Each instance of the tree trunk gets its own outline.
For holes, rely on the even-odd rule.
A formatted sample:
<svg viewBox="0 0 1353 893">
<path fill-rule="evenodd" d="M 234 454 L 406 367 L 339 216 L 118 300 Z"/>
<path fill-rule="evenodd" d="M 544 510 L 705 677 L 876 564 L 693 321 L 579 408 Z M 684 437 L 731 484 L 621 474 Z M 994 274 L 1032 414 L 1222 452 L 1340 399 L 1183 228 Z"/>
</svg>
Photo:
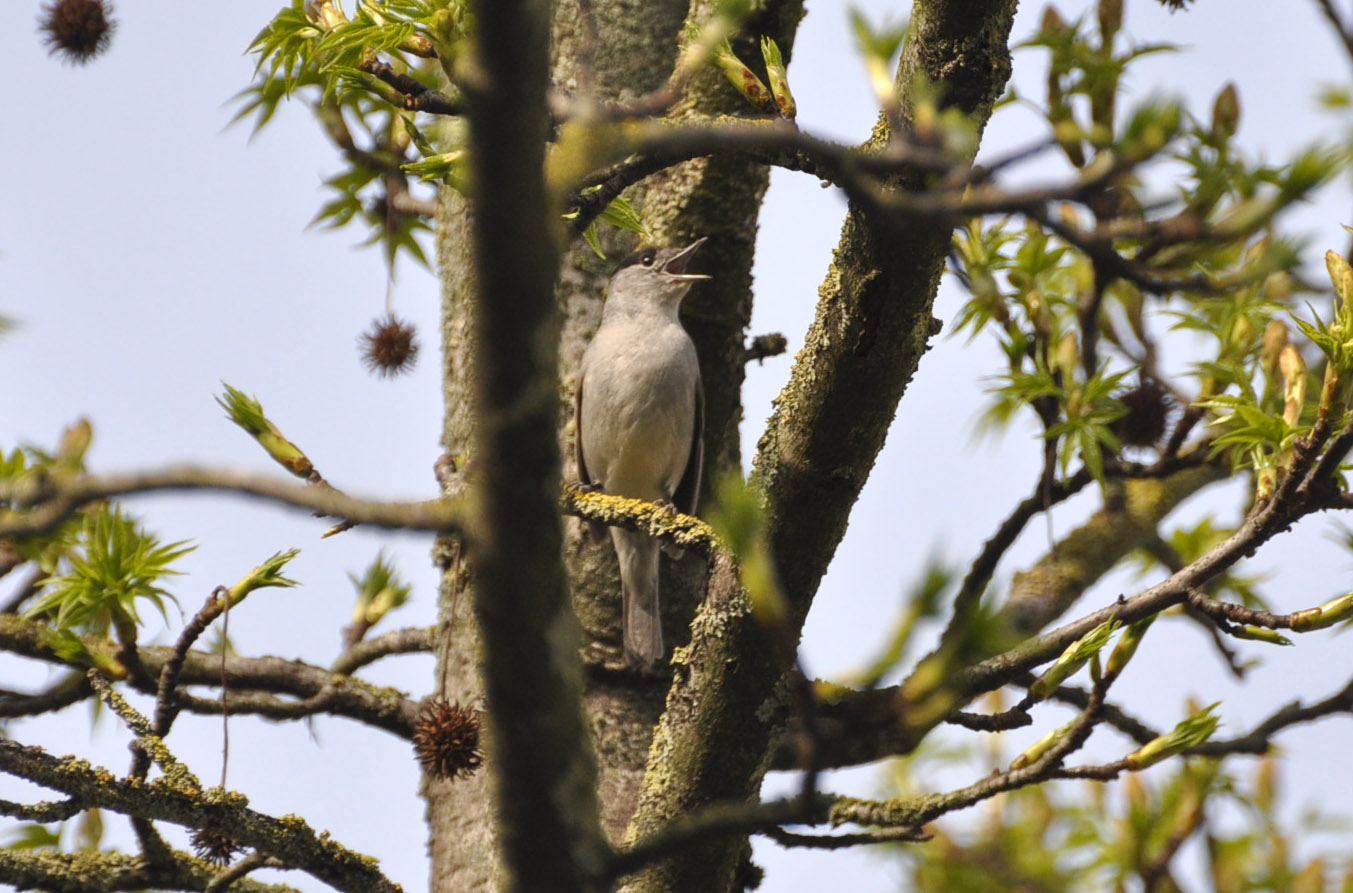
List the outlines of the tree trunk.
<svg viewBox="0 0 1353 893">
<path fill-rule="evenodd" d="M 658 243 L 683 243 L 703 234 L 711 237 L 698 260 L 698 269 L 715 273 L 715 280 L 688 301 L 682 317 L 697 344 L 706 386 L 706 483 L 739 464 L 738 431 L 745 331 L 751 314 L 750 275 L 758 210 L 768 181 L 766 167 L 739 159 L 697 160 L 656 175 L 630 193 Z M 619 582 L 610 545 L 588 543 L 571 524 L 564 549 L 571 581 L 573 607 L 582 627 L 581 655 L 588 673 L 585 710 L 597 755 L 602 824 L 613 841 L 619 842 L 635 809 L 653 730 L 664 705 L 669 679 L 629 673 L 621 655 Z M 444 464 L 456 468 L 443 482 L 455 490 L 474 474 L 471 359 L 473 348 L 473 272 L 467 202 L 454 194 L 445 201 L 438 225 L 438 257 L 443 285 Z M 487 770 L 469 779 L 449 782 L 425 778 L 432 890 L 441 893 L 497 889 L 502 877 L 490 817 L 496 813 Z M 671 72 L 688 6 L 682 2 L 644 3 L 603 0 L 595 4 L 598 33 L 594 85 L 602 98 L 626 100 L 661 86 Z M 560 429 L 565 479 L 577 479 L 572 464 L 572 392 L 582 352 L 599 322 L 604 286 L 616 259 L 634 247 L 634 237 L 602 225 L 602 241 L 610 259 L 603 262 L 580 241 L 566 252 L 556 291 L 562 313 Z M 479 637 L 471 607 L 471 577 L 458 543 L 443 539 L 436 548 L 443 579 L 440 601 L 437 695 L 464 703 L 480 703 Z M 704 561 L 692 556 L 675 565 L 664 563 L 662 584 L 664 619 L 669 647 L 689 641 L 689 622 L 706 589 Z M 674 115 L 744 114 L 752 110 L 712 69 L 692 82 Z M 581 37 L 576 3 L 559 4 L 554 33 L 553 83 L 571 92 L 578 88 L 577 51 Z M 777 4 L 748 22 L 748 33 L 772 34 L 788 54 L 801 3 Z M 708 4 L 698 4 L 697 19 L 710 15 Z"/>
</svg>

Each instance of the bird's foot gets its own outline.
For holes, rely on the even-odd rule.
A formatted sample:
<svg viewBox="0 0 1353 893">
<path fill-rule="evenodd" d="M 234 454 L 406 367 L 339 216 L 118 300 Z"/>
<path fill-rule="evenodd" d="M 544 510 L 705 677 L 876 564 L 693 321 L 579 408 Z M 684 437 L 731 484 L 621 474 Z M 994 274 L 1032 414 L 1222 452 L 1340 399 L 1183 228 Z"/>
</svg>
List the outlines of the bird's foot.
<svg viewBox="0 0 1353 893">
<path fill-rule="evenodd" d="M 684 548 L 668 541 L 661 542 L 661 549 L 663 553 L 673 560 L 680 560 L 684 555 Z M 656 505 L 667 513 L 674 516 L 680 514 L 680 510 L 672 501 L 664 499 L 654 501 Z"/>
</svg>

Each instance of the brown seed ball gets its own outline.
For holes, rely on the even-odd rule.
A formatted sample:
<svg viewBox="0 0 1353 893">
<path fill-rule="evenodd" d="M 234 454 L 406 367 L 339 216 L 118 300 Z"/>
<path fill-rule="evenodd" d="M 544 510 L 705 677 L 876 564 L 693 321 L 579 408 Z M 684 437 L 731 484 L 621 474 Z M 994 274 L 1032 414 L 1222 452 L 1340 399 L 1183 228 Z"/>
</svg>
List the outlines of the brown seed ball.
<svg viewBox="0 0 1353 893">
<path fill-rule="evenodd" d="M 39 28 L 51 54 L 62 56 L 64 61 L 82 66 L 107 49 L 117 23 L 111 16 L 112 6 L 104 0 L 55 0 L 42 7 L 39 19 Z"/>
</svg>

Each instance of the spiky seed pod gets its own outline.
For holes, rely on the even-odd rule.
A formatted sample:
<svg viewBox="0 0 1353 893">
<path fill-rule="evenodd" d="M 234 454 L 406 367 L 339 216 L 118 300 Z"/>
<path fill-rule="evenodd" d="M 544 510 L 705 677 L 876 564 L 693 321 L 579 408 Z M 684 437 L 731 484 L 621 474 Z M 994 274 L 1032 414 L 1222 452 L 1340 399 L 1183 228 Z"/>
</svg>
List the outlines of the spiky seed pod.
<svg viewBox="0 0 1353 893">
<path fill-rule="evenodd" d="M 104 0 L 55 0 L 42 6 L 39 18 L 39 29 L 43 34 L 50 54 L 62 56 L 64 61 L 79 65 L 85 64 L 107 49 L 117 22 L 111 17 L 112 6 Z"/>
<path fill-rule="evenodd" d="M 436 699 L 424 708 L 416 723 L 413 738 L 416 754 L 425 771 L 436 778 L 454 779 L 471 776 L 482 763 L 483 758 L 479 748 L 481 720 L 479 711 L 442 699 Z"/>
<path fill-rule="evenodd" d="M 359 340 L 363 360 L 370 371 L 383 377 L 393 377 L 409 371 L 415 364 L 419 349 L 415 326 L 388 313 L 384 318 L 374 320 L 370 330 L 362 334 Z"/>
<path fill-rule="evenodd" d="M 1128 412 L 1114 423 L 1113 430 L 1123 445 L 1135 447 L 1149 447 L 1158 444 L 1165 434 L 1172 404 L 1169 394 L 1163 385 L 1151 379 L 1143 379 L 1138 386 L 1118 397 Z"/>
<path fill-rule="evenodd" d="M 190 836 L 192 848 L 199 858 L 218 865 L 227 865 L 233 857 L 244 849 L 234 838 L 219 832 L 202 829 L 194 829 Z"/>
</svg>

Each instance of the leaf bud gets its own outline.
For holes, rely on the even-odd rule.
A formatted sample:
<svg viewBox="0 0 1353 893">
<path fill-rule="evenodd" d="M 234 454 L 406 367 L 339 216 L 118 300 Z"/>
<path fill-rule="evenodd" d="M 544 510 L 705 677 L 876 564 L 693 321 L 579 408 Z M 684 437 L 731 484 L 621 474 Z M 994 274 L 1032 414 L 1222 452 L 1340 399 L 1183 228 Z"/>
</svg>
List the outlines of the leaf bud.
<svg viewBox="0 0 1353 893">
<path fill-rule="evenodd" d="M 1306 632 L 1330 627 L 1337 623 L 1353 618 L 1353 591 L 1329 601 L 1317 607 L 1295 612 L 1290 616 L 1290 628 L 1296 632 Z"/>
<path fill-rule="evenodd" d="M 1215 702 L 1181 722 L 1170 732 L 1156 738 L 1127 756 L 1125 760 L 1133 770 L 1139 770 L 1160 762 L 1172 756 L 1204 743 L 1213 734 L 1220 723 L 1220 718 L 1212 714 L 1220 702 Z"/>
<path fill-rule="evenodd" d="M 1214 100 L 1211 129 L 1212 137 L 1219 142 L 1225 141 L 1234 135 L 1238 128 L 1240 113 L 1239 101 L 1237 88 L 1233 82 L 1228 82 L 1219 92 Z"/>
<path fill-rule="evenodd" d="M 771 37 L 763 36 L 761 43 L 762 56 L 765 63 L 771 92 L 782 117 L 792 121 L 795 117 L 798 110 L 788 83 L 787 69 L 778 45 Z"/>
<path fill-rule="evenodd" d="M 716 64 L 741 95 L 758 107 L 765 107 L 773 101 L 770 92 L 761 80 L 733 51 L 730 43 L 726 39 L 715 55 Z"/>
<path fill-rule="evenodd" d="M 1148 617 L 1130 624 L 1125 628 L 1109 657 L 1106 666 L 1107 677 L 1113 679 L 1120 675 L 1137 650 L 1147 631 L 1158 615 L 1152 615 Z"/>
<path fill-rule="evenodd" d="M 1234 637 L 1255 641 L 1259 641 L 1282 646 L 1289 646 L 1293 644 L 1291 640 L 1272 629 L 1247 624 L 1230 628 L 1230 632 Z"/>
<path fill-rule="evenodd" d="M 1342 304 L 1347 305 L 1353 297 L 1353 270 L 1346 259 L 1333 250 L 1328 250 L 1325 257 L 1328 271 L 1332 282 Z"/>
<path fill-rule="evenodd" d="M 1102 46 L 1106 48 L 1110 46 L 1115 36 L 1121 27 L 1123 19 L 1123 0 L 1100 0 L 1097 6 L 1097 16 Z"/>
<path fill-rule="evenodd" d="M 1064 739 L 1075 723 L 1075 720 L 1059 727 L 1044 735 L 1017 756 L 1011 763 L 1009 769 L 1017 770 L 1035 762 Z"/>
<path fill-rule="evenodd" d="M 1066 24 L 1054 6 L 1050 5 L 1044 9 L 1040 27 L 1042 32 L 1046 35 L 1054 35 L 1066 29 Z"/>
<path fill-rule="evenodd" d="M 1284 389 L 1284 405 L 1283 418 L 1288 427 L 1296 427 L 1300 419 L 1301 411 L 1304 406 L 1308 384 L 1307 368 L 1303 357 L 1294 345 L 1288 343 L 1283 346 L 1278 358 L 1279 369 L 1282 376 Z"/>
<path fill-rule="evenodd" d="M 1036 700 L 1042 700 L 1049 696 L 1063 681 L 1071 676 L 1105 645 L 1112 634 L 1120 625 L 1118 621 L 1105 621 L 1066 648 L 1054 663 L 1028 688 L 1029 695 Z"/>
</svg>

